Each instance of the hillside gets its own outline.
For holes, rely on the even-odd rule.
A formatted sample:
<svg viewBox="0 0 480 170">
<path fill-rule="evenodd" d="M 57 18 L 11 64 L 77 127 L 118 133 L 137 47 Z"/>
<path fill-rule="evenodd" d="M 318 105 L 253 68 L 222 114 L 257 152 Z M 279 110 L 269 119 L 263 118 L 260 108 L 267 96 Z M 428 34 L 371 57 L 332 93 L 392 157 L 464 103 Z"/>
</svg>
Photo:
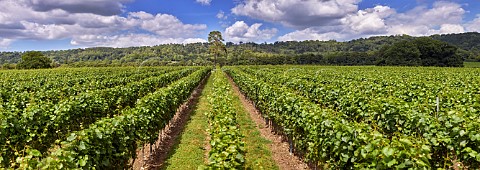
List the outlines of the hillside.
<svg viewBox="0 0 480 170">
<path fill-rule="evenodd" d="M 397 36 L 381 36 L 366 38 L 362 38 L 344 42 L 332 41 L 306 41 L 298 42 L 294 41 L 286 42 L 265 43 L 259 44 L 249 42 L 236 44 L 229 42 L 226 43 L 228 51 L 227 57 L 219 59 L 224 63 L 229 65 L 248 64 L 310 64 L 314 63 L 344 65 L 360 65 L 371 64 L 375 59 L 377 51 L 386 45 L 391 45 L 397 42 L 416 39 L 416 37 L 405 35 Z M 204 65 L 212 63 L 212 59 L 208 52 L 208 43 L 195 43 L 193 44 L 170 44 L 147 47 L 113 48 L 101 47 L 53 51 L 43 51 L 44 54 L 58 64 L 68 64 L 72 66 L 145 65 Z M 469 33 L 438 35 L 429 36 L 434 39 L 445 42 L 460 48 L 458 52 L 465 61 L 480 61 L 480 33 L 473 32 Z M 0 52 L 0 65 L 18 63 L 21 59 L 22 52 Z"/>
</svg>

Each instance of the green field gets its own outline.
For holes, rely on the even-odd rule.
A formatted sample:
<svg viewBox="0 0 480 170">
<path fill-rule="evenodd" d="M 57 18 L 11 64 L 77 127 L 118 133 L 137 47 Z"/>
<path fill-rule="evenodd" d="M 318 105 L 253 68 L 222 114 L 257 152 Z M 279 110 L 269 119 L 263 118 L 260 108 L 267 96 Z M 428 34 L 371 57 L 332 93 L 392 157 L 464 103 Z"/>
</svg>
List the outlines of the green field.
<svg viewBox="0 0 480 170">
<path fill-rule="evenodd" d="M 137 146 L 143 143 L 153 143 L 158 137 L 159 132 L 171 118 L 180 104 L 189 97 L 191 92 L 207 74 L 210 68 L 198 67 L 159 67 L 155 68 L 134 68 L 64 69 L 0 72 L 2 78 L 0 83 L 1 89 L 0 117 L 1 121 L 0 138 L 1 155 L 0 159 L 2 167 L 11 167 L 23 169 L 29 167 L 61 169 L 68 168 L 83 167 L 112 168 L 117 169 L 127 166 L 128 162 L 136 152 Z"/>
<path fill-rule="evenodd" d="M 471 167 L 479 167 L 479 156 L 480 136 L 478 132 L 480 125 L 479 119 L 480 81 L 480 71 L 464 68 L 372 67 L 305 67 L 297 66 L 275 67 L 260 67 L 231 67 L 226 69 L 235 81 L 265 115 L 263 115 L 283 127 L 284 132 L 293 140 L 297 149 L 304 153 L 307 159 L 330 169 L 353 167 L 358 168 L 433 168 L 452 167 L 455 162 Z"/>
<path fill-rule="evenodd" d="M 276 131 L 291 140 L 295 151 L 312 166 L 327 169 L 441 169 L 472 168 L 480 166 L 480 70 L 472 68 L 400 67 L 361 66 L 357 67 L 324 66 L 230 66 L 216 69 L 210 76 L 189 121 L 161 169 L 195 168 L 278 169 L 266 141 L 258 132 L 226 77 L 230 76 L 243 93 L 253 102 L 264 118 L 277 126 Z M 159 138 L 159 133 L 173 116 L 179 106 L 211 71 L 209 67 L 121 67 L 109 68 L 53 69 L 29 71 L 0 71 L 0 168 L 39 169 L 127 169 L 140 147 L 147 143 L 152 143 Z"/>
<path fill-rule="evenodd" d="M 471 68 L 480 68 L 480 62 L 464 62 L 464 67 Z"/>
</svg>

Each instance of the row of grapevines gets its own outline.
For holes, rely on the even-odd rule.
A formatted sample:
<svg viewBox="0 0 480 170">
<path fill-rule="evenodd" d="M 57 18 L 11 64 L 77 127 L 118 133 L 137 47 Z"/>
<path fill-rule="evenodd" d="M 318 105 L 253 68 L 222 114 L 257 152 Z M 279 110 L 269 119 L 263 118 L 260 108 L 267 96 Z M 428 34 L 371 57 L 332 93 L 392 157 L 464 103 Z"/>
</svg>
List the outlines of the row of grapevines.
<svg viewBox="0 0 480 170">
<path fill-rule="evenodd" d="M 0 135 L 4 140 L 0 141 L 3 161 L 3 166 L 8 166 L 15 162 L 15 159 L 25 154 L 26 148 L 35 149 L 45 153 L 53 144 L 66 137 L 72 131 L 80 130 L 92 123 L 104 117 L 111 117 L 118 113 L 122 110 L 134 106 L 138 99 L 154 91 L 158 88 L 163 87 L 191 73 L 195 69 L 183 69 L 147 79 L 122 86 L 89 92 L 75 96 L 71 96 L 57 104 L 49 102 L 33 103 L 29 107 L 19 114 L 8 110 L 3 110 L 3 114 L 0 131 Z"/>
<path fill-rule="evenodd" d="M 75 78 L 85 76 L 85 75 L 90 76 L 96 75 L 96 76 L 116 74 L 124 74 L 124 77 L 129 75 L 136 74 L 140 74 L 162 70 L 176 70 L 179 68 L 169 67 L 150 67 L 146 68 L 124 67 L 113 67 L 109 68 L 70 68 L 58 69 L 36 70 L 18 70 L 0 71 L 0 76 L 3 78 L 0 82 L 0 87 L 13 87 L 21 85 L 25 83 L 35 82 L 35 84 L 31 84 L 25 89 L 29 89 L 42 86 L 47 84 L 54 80 L 61 80 L 67 78 Z"/>
<path fill-rule="evenodd" d="M 82 84 L 85 83 L 90 83 L 91 79 L 96 80 L 98 78 L 105 78 L 110 76 L 123 77 L 127 77 L 136 74 L 141 74 L 152 72 L 152 70 L 144 72 L 139 72 L 135 73 L 135 69 L 134 71 L 133 68 L 128 69 L 122 68 L 123 69 L 114 70 L 110 69 L 106 70 L 99 70 L 81 69 L 83 70 L 73 69 L 66 70 L 60 69 L 53 72 L 50 70 L 41 70 L 34 72 L 28 72 L 19 75 L 12 72 L 9 74 L 3 74 L 2 76 L 3 80 L 0 81 L 0 87 L 3 89 L 7 89 L 11 91 L 19 91 L 34 92 L 45 87 L 52 88 L 57 88 L 65 86 L 72 86 L 78 83 Z"/>
<path fill-rule="evenodd" d="M 381 131 L 383 135 L 390 136 L 396 133 L 422 138 L 430 142 L 432 146 L 432 166 L 438 167 L 452 166 L 455 162 L 460 162 L 468 166 L 478 166 L 480 162 L 480 135 L 475 132 L 480 126 L 478 110 L 480 105 L 476 101 L 480 96 L 476 87 L 463 86 L 458 88 L 462 81 L 479 81 L 467 78 L 469 73 L 455 73 L 455 70 L 449 70 L 456 74 L 463 74 L 467 76 L 444 77 L 450 82 L 441 83 L 442 79 L 435 78 L 436 75 L 429 75 L 430 79 L 418 79 L 418 74 L 427 74 L 418 72 L 416 76 L 404 73 L 396 72 L 409 82 L 396 79 L 394 74 L 389 78 L 376 79 L 370 75 L 359 78 L 358 73 L 354 75 L 348 73 L 340 74 L 334 79 L 327 79 L 333 76 L 320 73 L 316 76 L 303 69 L 281 74 L 270 69 L 266 71 L 252 71 L 259 77 L 271 83 L 282 84 L 315 101 L 322 105 L 335 109 L 345 114 L 345 117 L 355 121 L 359 121 L 369 123 L 375 128 Z M 442 104 L 437 112 L 434 105 L 436 96 L 432 92 L 449 98 L 441 100 Z M 469 97 L 468 101 L 457 102 L 456 100 Z"/>
<path fill-rule="evenodd" d="M 179 69 L 159 69 L 152 72 L 135 73 L 134 69 L 129 72 L 124 72 L 120 70 L 117 72 L 102 72 L 98 73 L 87 71 L 83 72 L 85 75 L 75 75 L 78 77 L 57 77 L 53 79 L 46 78 L 34 80 L 30 82 L 13 83 L 0 89 L 0 101 L 3 101 L 2 105 L 15 108 L 18 110 L 22 110 L 28 106 L 31 102 L 48 101 L 56 103 L 63 99 L 70 97 L 68 96 L 76 95 L 83 92 L 88 91 L 110 88 L 117 86 L 122 86 L 128 83 L 138 81 L 152 76 L 156 76 Z"/>
<path fill-rule="evenodd" d="M 480 109 L 480 105 L 478 100 L 480 87 L 470 85 L 480 83 L 475 77 L 480 76 L 480 72 L 452 69 L 440 69 L 432 70 L 425 68 L 414 69 L 408 68 L 395 68 L 402 71 L 397 71 L 387 68 L 363 68 L 359 69 L 343 68 L 326 71 L 322 68 L 307 69 L 297 68 L 246 69 L 245 71 L 254 74 L 251 71 L 258 73 L 256 75 L 264 78 L 273 83 L 285 83 L 285 86 L 297 90 L 303 95 L 310 98 L 320 104 L 330 107 L 335 107 L 340 109 L 351 117 L 362 119 L 365 115 L 356 115 L 358 108 L 348 106 L 351 101 L 349 93 L 355 95 L 355 104 L 362 103 L 375 103 L 372 99 L 387 96 L 396 98 L 410 103 L 415 102 L 423 104 L 422 111 L 427 112 L 436 112 L 435 101 L 436 97 L 440 97 L 440 109 L 447 111 L 451 108 L 457 107 L 470 106 L 474 109 Z M 283 75 L 274 79 L 273 80 L 272 75 Z"/>
<path fill-rule="evenodd" d="M 244 153 L 245 155 L 244 143 L 242 140 L 243 137 L 238 126 L 236 119 L 237 116 L 232 104 L 232 98 L 233 94 L 230 90 L 230 86 L 222 71 L 215 71 L 213 79 L 213 92 L 211 96 L 209 96 L 209 103 L 212 108 L 211 112 L 207 113 L 207 116 L 209 120 L 210 128 L 209 130 L 211 150 L 209 152 L 208 169 L 243 169 L 244 163 Z"/>
<path fill-rule="evenodd" d="M 128 161 L 136 156 L 136 150 L 140 144 L 148 143 L 152 143 L 158 139 L 160 130 L 164 128 L 169 121 L 174 115 L 177 109 L 190 95 L 192 91 L 209 72 L 210 68 L 203 68 L 173 83 L 168 87 L 159 89 L 139 100 L 134 108 L 124 110 L 121 115 L 117 115 L 111 118 L 105 118 L 94 123 L 86 129 L 70 134 L 66 141 L 62 142 L 62 147 L 55 150 L 46 158 L 39 160 L 36 156 L 41 155 L 35 150 L 30 150 L 28 155 L 17 161 L 22 162 L 19 168 L 26 169 L 126 169 L 128 165 Z"/>
<path fill-rule="evenodd" d="M 297 150 L 304 153 L 306 160 L 323 166 L 328 169 L 373 168 L 378 168 L 382 169 L 391 168 L 412 168 L 425 169 L 431 167 L 430 161 L 431 157 L 431 148 L 427 141 L 419 140 L 414 137 L 400 134 L 395 134 L 388 138 L 384 136 L 378 131 L 366 123 L 349 121 L 343 118 L 342 113 L 326 108 L 322 108 L 307 99 L 297 95 L 286 88 L 281 87 L 258 80 L 252 76 L 234 68 L 229 68 L 225 71 L 230 75 L 245 94 L 252 100 L 253 100 L 264 116 L 272 120 L 278 125 L 283 128 L 284 133 L 294 142 L 294 145 Z"/>
<path fill-rule="evenodd" d="M 157 76 L 170 71 L 164 69 L 158 70 L 152 73 L 135 74 L 131 76 L 125 77 L 125 74 L 119 71 L 119 73 L 112 73 L 112 76 L 107 78 L 103 75 L 99 77 L 89 72 L 85 71 L 83 76 L 73 77 L 64 77 L 55 81 L 50 82 L 41 88 L 36 88 L 32 91 L 17 91 L 26 86 L 30 86 L 35 83 L 36 82 L 21 84 L 14 87 L 20 89 L 0 89 L 0 90 L 8 94 L 3 94 L 5 102 L 0 102 L 0 107 L 5 108 L 5 110 L 9 110 L 14 113 L 19 114 L 24 111 L 26 107 L 47 102 L 55 104 L 62 99 L 67 99 L 72 96 L 88 91 L 99 90 L 107 88 L 111 88 L 117 86 L 122 86 L 128 83 L 135 82 L 153 76 Z M 104 86 L 101 82 L 110 82 L 111 83 L 102 83 L 105 84 L 110 84 Z M 0 114 L 4 114 L 2 111 Z"/>
</svg>

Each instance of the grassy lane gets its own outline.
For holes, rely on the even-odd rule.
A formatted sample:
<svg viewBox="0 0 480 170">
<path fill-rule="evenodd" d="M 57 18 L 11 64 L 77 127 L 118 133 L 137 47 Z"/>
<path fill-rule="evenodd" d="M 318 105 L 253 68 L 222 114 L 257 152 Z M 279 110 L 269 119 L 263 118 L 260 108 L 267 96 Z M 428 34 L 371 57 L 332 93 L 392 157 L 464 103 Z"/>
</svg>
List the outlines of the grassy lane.
<svg viewBox="0 0 480 170">
<path fill-rule="evenodd" d="M 263 137 L 257 128 L 255 123 L 251 120 L 249 112 L 243 107 L 242 103 L 239 95 L 234 92 L 232 87 L 230 94 L 234 95 L 233 100 L 233 104 L 237 114 L 237 121 L 240 126 L 240 130 L 244 136 L 244 140 L 246 148 L 246 152 L 245 159 L 246 159 L 245 166 L 248 169 L 261 169 L 272 170 L 279 169 L 275 162 L 272 158 L 271 150 L 267 147 L 271 142 Z"/>
<path fill-rule="evenodd" d="M 200 97 L 199 101 L 191 115 L 190 119 L 181 135 L 177 140 L 174 149 L 170 152 L 172 153 L 161 169 L 169 169 L 176 170 L 180 169 L 185 170 L 192 170 L 197 169 L 198 166 L 205 164 L 205 152 L 206 137 L 207 133 L 206 131 L 208 124 L 208 119 L 205 115 L 206 112 L 209 111 L 209 106 L 207 96 L 212 93 L 213 81 L 213 76 L 210 76 Z"/>
<path fill-rule="evenodd" d="M 205 156 L 206 152 L 205 148 L 206 144 L 206 139 L 208 124 L 208 119 L 205 113 L 209 112 L 211 108 L 208 102 L 207 96 L 211 95 L 213 91 L 213 78 L 215 74 L 212 74 L 208 80 L 205 87 L 193 112 L 189 121 L 181 135 L 176 142 L 177 142 L 168 159 L 161 169 L 170 169 L 175 170 L 179 169 L 186 170 L 192 170 L 197 169 L 199 165 L 205 165 Z M 234 108 L 237 114 L 237 120 L 240 126 L 241 133 L 244 135 L 244 140 L 246 148 L 245 163 L 246 169 L 279 169 L 272 157 L 268 146 L 271 142 L 262 137 L 255 124 L 251 119 L 248 111 L 243 106 L 238 95 L 234 94 L 233 87 L 229 94 L 232 95 Z"/>
</svg>

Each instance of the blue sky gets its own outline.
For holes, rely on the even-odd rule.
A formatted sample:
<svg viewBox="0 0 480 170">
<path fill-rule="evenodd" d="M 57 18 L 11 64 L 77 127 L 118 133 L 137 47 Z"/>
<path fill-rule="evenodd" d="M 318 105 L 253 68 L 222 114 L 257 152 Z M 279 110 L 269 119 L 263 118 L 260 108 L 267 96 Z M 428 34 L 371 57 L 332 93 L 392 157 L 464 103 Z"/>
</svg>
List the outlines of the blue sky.
<svg viewBox="0 0 480 170">
<path fill-rule="evenodd" d="M 115 47 L 148 46 L 171 43 L 182 43 L 205 42 L 209 31 L 220 30 L 227 42 L 259 42 L 318 40 L 333 40 L 344 41 L 363 37 L 405 34 L 416 36 L 453 33 L 476 32 L 480 31 L 480 0 L 450 0 L 444 1 L 422 0 L 404 0 L 400 1 L 380 0 L 234 0 L 86 0 L 79 1 L 68 0 L 0 0 L 0 51 L 54 50 L 93 47 Z"/>
</svg>

